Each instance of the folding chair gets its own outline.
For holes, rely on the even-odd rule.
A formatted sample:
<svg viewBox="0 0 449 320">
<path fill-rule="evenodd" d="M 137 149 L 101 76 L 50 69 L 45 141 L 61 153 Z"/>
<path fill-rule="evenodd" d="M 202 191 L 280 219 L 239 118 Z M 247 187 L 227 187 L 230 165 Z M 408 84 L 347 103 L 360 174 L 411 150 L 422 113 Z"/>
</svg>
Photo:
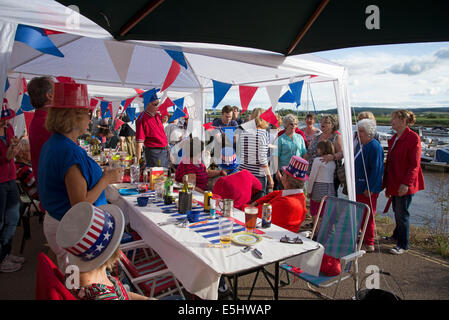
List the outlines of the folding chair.
<svg viewBox="0 0 449 320">
<path fill-rule="evenodd" d="M 185 298 L 182 291 L 182 287 L 175 277 L 168 269 L 161 257 L 145 244 L 143 240 L 133 241 L 120 246 L 122 252 L 119 264 L 121 268 L 135 289 L 141 294 L 149 297 L 160 298 L 177 293 Z"/>
<path fill-rule="evenodd" d="M 73 294 L 65 287 L 64 282 L 64 277 L 63 275 L 56 266 L 44 253 L 40 252 L 38 255 L 38 260 L 36 280 L 36 290 L 35 294 L 36 300 L 77 300 Z"/>
<path fill-rule="evenodd" d="M 336 276 L 327 276 L 321 272 L 318 277 L 304 272 L 300 273 L 296 272 L 295 267 L 284 263 L 280 267 L 285 270 L 287 274 L 292 274 L 306 281 L 309 288 L 315 293 L 327 298 L 329 297 L 310 286 L 311 285 L 317 288 L 325 288 L 336 285 L 332 298 L 335 298 L 341 281 L 352 277 L 354 281 L 354 288 L 356 293 L 358 290 L 358 259 L 364 255 L 365 251 L 361 249 L 362 244 L 368 220 L 361 226 L 365 216 L 370 215 L 370 208 L 365 204 L 331 196 L 324 196 L 320 202 L 319 212 L 323 212 L 322 218 L 316 221 L 313 228 L 311 237 L 313 238 L 318 223 L 320 224 L 316 241 L 323 245 L 326 254 L 340 260 L 342 272 Z M 359 231 L 360 236 L 358 241 Z"/>
<path fill-rule="evenodd" d="M 40 210 L 38 200 L 31 197 L 27 190 L 23 185 L 21 181 L 16 180 L 20 195 L 20 217 L 19 224 L 22 223 L 23 231 L 24 229 L 20 250 L 21 255 L 24 249 L 25 241 L 31 239 L 31 229 L 30 225 L 31 213 L 31 209 L 34 208 L 35 210 L 35 215 L 39 215 L 39 223 L 43 222 L 44 213 Z"/>
</svg>

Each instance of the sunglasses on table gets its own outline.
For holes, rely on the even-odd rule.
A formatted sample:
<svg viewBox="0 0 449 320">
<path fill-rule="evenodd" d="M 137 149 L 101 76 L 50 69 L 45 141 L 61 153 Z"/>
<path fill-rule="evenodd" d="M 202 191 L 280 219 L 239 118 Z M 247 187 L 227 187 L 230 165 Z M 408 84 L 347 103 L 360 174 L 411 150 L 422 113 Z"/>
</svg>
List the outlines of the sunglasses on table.
<svg viewBox="0 0 449 320">
<path fill-rule="evenodd" d="M 297 244 L 303 244 L 302 238 L 301 240 L 299 237 L 291 238 L 287 236 L 283 236 L 280 240 L 280 242 L 286 243 Z"/>
</svg>

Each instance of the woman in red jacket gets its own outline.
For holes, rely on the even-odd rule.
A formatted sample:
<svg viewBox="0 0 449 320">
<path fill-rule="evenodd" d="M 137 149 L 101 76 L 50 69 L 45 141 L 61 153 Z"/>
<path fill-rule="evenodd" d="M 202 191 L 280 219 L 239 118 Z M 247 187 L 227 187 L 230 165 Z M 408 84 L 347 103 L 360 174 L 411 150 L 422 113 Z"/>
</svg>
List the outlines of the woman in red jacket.
<svg viewBox="0 0 449 320">
<path fill-rule="evenodd" d="M 418 135 L 408 127 L 414 124 L 416 119 L 413 112 L 405 110 L 398 110 L 393 112 L 391 121 L 392 129 L 397 132 L 388 142 L 388 153 L 384 172 L 383 185 L 386 189 L 386 196 L 391 196 L 393 209 L 395 214 L 396 226 L 391 239 L 396 242 L 396 246 L 389 251 L 393 254 L 402 254 L 408 249 L 409 235 L 409 208 L 414 194 L 420 190 L 424 190 L 424 180 L 421 167 L 421 141 Z"/>
</svg>

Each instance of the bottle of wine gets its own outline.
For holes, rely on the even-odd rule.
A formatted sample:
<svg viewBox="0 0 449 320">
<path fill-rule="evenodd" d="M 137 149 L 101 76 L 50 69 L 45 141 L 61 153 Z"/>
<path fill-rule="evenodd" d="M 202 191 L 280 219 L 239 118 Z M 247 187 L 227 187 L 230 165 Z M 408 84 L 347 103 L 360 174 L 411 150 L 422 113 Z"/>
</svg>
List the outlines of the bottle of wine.
<svg viewBox="0 0 449 320">
<path fill-rule="evenodd" d="M 174 183 L 172 178 L 171 177 L 171 173 L 169 170 L 167 173 L 167 177 L 164 184 L 165 192 L 165 193 L 167 196 L 171 196 L 173 192 L 173 185 Z"/>
<path fill-rule="evenodd" d="M 189 193 L 187 192 L 189 192 L 188 183 L 188 176 L 186 175 L 184 175 L 183 180 L 183 186 L 181 190 L 183 192 Z"/>
</svg>

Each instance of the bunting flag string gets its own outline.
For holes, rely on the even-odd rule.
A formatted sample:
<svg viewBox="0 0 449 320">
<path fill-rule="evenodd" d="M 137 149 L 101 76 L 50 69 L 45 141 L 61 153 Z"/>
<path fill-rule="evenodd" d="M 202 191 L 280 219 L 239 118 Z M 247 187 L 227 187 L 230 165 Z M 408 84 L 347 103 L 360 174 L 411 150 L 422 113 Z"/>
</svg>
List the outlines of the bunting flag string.
<svg viewBox="0 0 449 320">
<path fill-rule="evenodd" d="M 183 110 L 184 104 L 184 98 L 179 98 L 181 99 L 177 99 L 172 102 L 176 105 L 177 109 L 178 108 L 182 110 Z"/>
<path fill-rule="evenodd" d="M 122 120 L 118 119 L 116 119 L 114 130 L 117 131 L 124 123 Z"/>
</svg>

